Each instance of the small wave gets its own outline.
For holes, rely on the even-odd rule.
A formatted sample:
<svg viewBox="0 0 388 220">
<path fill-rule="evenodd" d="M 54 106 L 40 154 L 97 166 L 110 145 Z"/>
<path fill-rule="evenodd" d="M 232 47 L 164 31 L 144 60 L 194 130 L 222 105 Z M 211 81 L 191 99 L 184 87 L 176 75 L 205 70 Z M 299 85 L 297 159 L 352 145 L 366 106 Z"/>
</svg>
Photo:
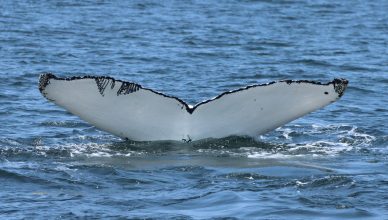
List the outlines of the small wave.
<svg viewBox="0 0 388 220">
<path fill-rule="evenodd" d="M 12 181 L 27 183 L 34 183 L 41 184 L 46 185 L 44 184 L 50 183 L 46 180 L 35 177 L 27 176 L 29 175 L 20 174 L 16 172 L 8 171 L 9 170 L 0 169 L 0 177 L 3 179 L 14 180 Z"/>
<path fill-rule="evenodd" d="M 5 160 L 7 161 L 2 161 L 0 164 L 0 177 L 4 179 L 4 178 L 12 181 L 23 183 L 34 184 L 38 184 L 48 186 L 57 186 L 57 183 L 55 182 L 41 177 L 39 171 L 38 173 L 35 171 L 40 169 L 40 164 L 31 162 L 27 162 L 9 161 Z"/>
<path fill-rule="evenodd" d="M 355 184 L 355 181 L 349 177 L 338 175 L 328 175 L 330 176 L 325 176 L 321 178 L 317 178 L 310 180 L 299 180 L 295 181 L 295 183 L 296 187 L 301 188 L 323 187 L 332 187 L 347 186 Z"/>
<path fill-rule="evenodd" d="M 86 157 L 127 157 L 137 155 L 141 155 L 144 153 L 142 152 L 136 152 L 129 150 L 120 150 L 116 149 L 110 144 L 88 143 L 86 144 L 71 144 L 56 146 L 52 146 L 48 147 L 49 148 L 61 149 L 62 150 L 68 152 L 69 156 L 72 157 L 81 157 L 79 156 Z M 45 152 L 43 149 L 41 152 Z M 46 148 L 47 149 L 47 147 L 44 147 L 42 149 Z"/>
<path fill-rule="evenodd" d="M 90 127 L 90 125 L 83 123 L 78 120 L 79 121 L 46 121 L 41 123 L 42 126 L 59 127 L 71 128 L 80 127 Z"/>
<path fill-rule="evenodd" d="M 370 68 L 361 66 L 357 66 L 348 64 L 347 65 L 343 65 L 339 66 L 340 69 L 345 71 L 362 72 L 377 72 L 380 70 L 376 68 Z"/>
<path fill-rule="evenodd" d="M 0 149 L 0 158 L 3 157 L 7 158 L 14 157 L 57 157 L 61 158 L 72 157 L 127 157 L 137 155 L 141 155 L 144 153 L 140 151 L 122 150 L 118 150 L 114 148 L 111 144 L 89 143 L 76 144 L 74 142 L 73 144 L 55 145 L 47 145 L 25 146 L 22 145 L 18 146 L 2 146 Z"/>
<path fill-rule="evenodd" d="M 256 173 L 227 173 L 229 174 L 224 174 L 217 177 L 220 177 L 229 179 L 244 180 L 269 180 L 278 179 L 277 177 L 271 176 L 263 175 Z"/>
<path fill-rule="evenodd" d="M 248 159 L 249 158 L 264 159 L 262 158 L 269 159 L 281 159 L 292 158 L 305 156 L 307 155 L 290 155 L 282 153 L 263 152 L 262 152 L 254 152 L 247 155 Z"/>
<path fill-rule="evenodd" d="M 313 59 L 303 59 L 295 61 L 295 63 L 300 64 L 308 65 L 309 66 L 326 67 L 330 67 L 334 66 L 334 65 L 328 62 L 324 61 L 317 60 Z"/>
</svg>

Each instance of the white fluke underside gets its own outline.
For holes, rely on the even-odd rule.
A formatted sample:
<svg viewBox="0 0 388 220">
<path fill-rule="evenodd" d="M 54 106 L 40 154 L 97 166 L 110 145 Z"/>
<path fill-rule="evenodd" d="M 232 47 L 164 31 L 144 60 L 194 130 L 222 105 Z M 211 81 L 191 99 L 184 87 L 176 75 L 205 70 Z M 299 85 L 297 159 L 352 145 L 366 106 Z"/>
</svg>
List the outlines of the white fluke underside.
<svg viewBox="0 0 388 220">
<path fill-rule="evenodd" d="M 210 100 L 205 101 L 191 107 L 180 99 L 162 94 L 133 83 L 126 82 L 107 77 L 97 77 L 91 76 L 67 78 L 59 78 L 51 74 L 42 74 L 40 78 L 39 89 L 46 98 L 93 125 L 101 129 L 121 137 L 136 141 L 173 140 L 197 140 L 207 138 L 219 138 L 234 135 L 247 135 L 253 137 L 270 131 L 302 116 L 338 100 L 342 95 L 347 85 L 347 80 L 337 79 L 329 83 L 323 84 L 318 82 L 304 81 L 286 81 L 272 82 L 267 84 L 250 86 L 237 90 L 224 93 Z"/>
</svg>

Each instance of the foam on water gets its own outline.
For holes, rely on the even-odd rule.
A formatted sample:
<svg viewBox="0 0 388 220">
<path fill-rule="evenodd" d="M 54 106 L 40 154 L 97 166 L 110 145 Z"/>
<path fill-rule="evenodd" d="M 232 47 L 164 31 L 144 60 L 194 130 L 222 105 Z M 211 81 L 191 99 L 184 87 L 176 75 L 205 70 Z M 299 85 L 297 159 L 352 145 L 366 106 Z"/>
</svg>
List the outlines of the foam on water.
<svg viewBox="0 0 388 220">
<path fill-rule="evenodd" d="M 112 157 L 151 156 L 160 154 L 187 153 L 192 153 L 202 155 L 206 155 L 230 157 L 244 157 L 261 159 L 276 158 L 320 157 L 333 156 L 337 156 L 342 153 L 357 152 L 367 148 L 373 151 L 382 149 L 378 148 L 369 148 L 377 138 L 369 134 L 363 133 L 356 126 L 342 125 L 322 125 L 314 124 L 306 128 L 302 125 L 295 124 L 278 129 L 271 134 L 259 137 L 255 140 L 250 138 L 238 137 L 230 137 L 222 139 L 214 139 L 202 140 L 190 143 L 162 141 L 164 142 L 141 142 L 125 141 L 107 134 L 90 136 L 88 135 L 77 135 L 66 139 L 75 143 L 65 143 L 69 141 L 61 140 L 65 144 L 59 144 L 45 145 L 42 138 L 35 138 L 21 142 L 8 138 L 0 140 L 1 154 L 5 154 L 10 155 L 11 152 L 15 157 L 19 153 L 29 153 L 41 156 L 48 156 L 58 154 L 67 157 Z M 76 124 L 76 122 L 67 122 L 56 121 L 48 124 L 67 128 L 69 124 Z M 324 137 L 331 137 L 325 140 Z M 321 140 L 315 140 L 320 138 L 324 138 Z M 166 146 L 164 149 L 161 144 Z"/>
</svg>

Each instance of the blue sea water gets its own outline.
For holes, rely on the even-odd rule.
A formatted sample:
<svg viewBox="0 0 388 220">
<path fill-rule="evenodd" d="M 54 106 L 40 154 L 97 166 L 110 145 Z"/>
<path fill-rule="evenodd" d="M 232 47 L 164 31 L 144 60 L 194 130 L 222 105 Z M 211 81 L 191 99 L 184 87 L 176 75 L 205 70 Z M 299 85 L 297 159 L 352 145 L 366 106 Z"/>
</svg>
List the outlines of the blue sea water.
<svg viewBox="0 0 388 220">
<path fill-rule="evenodd" d="M 102 218 L 145 219 L 388 219 L 388 1 L 270 0 L 218 1 L 14 1 L 0 0 L 0 217 L 4 219 L 97 219 Z M 41 72 L 52 72 L 63 77 L 83 75 L 107 75 L 123 80 L 136 82 L 146 87 L 181 98 L 193 104 L 226 91 L 253 84 L 285 79 L 303 79 L 327 82 L 336 77 L 348 78 L 350 84 L 345 94 L 338 102 L 255 139 L 236 137 L 187 143 L 165 142 L 139 142 L 126 141 L 97 129 L 44 99 L 38 91 L 38 78 Z"/>
</svg>

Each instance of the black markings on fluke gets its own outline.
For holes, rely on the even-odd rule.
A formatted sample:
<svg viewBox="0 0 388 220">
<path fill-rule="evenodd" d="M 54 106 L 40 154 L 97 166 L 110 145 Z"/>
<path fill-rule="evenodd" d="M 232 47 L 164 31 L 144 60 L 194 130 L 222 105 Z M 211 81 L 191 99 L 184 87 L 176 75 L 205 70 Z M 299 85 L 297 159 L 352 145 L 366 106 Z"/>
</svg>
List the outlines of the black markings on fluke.
<svg viewBox="0 0 388 220">
<path fill-rule="evenodd" d="M 95 77 L 95 80 L 98 88 L 101 95 L 104 96 L 105 89 L 106 89 L 109 84 L 111 89 L 115 88 L 116 80 L 113 80 L 115 79 L 104 77 Z M 140 86 L 134 83 L 126 82 L 121 82 L 121 85 L 117 92 L 117 96 L 122 95 L 124 95 L 135 92 L 139 90 Z"/>
<path fill-rule="evenodd" d="M 135 83 L 123 82 L 121 86 L 117 92 L 117 95 L 124 95 L 138 91 L 140 87 L 136 84 Z"/>
<path fill-rule="evenodd" d="M 42 74 L 40 75 L 39 84 L 39 89 L 42 94 L 43 94 L 43 92 L 45 88 L 49 83 L 49 80 L 52 78 L 56 78 L 53 74 L 47 73 L 49 74 Z"/>
<path fill-rule="evenodd" d="M 47 98 L 44 91 L 47 85 L 49 85 L 51 79 L 68 81 L 86 79 L 94 79 L 98 88 L 100 94 L 104 96 L 106 88 L 110 85 L 110 88 L 113 89 L 118 81 L 121 85 L 117 92 L 117 95 L 125 95 L 136 92 L 141 89 L 147 90 L 167 98 L 172 98 L 176 100 L 182 104 L 185 108 L 188 113 L 192 114 L 196 108 L 207 103 L 218 99 L 226 95 L 250 89 L 251 88 L 261 86 L 268 86 L 280 82 L 285 82 L 289 85 L 296 83 L 300 84 L 301 83 L 320 85 L 328 85 L 333 84 L 335 92 L 341 97 L 346 89 L 348 82 L 346 79 L 338 78 L 334 79 L 332 82 L 324 83 L 306 80 L 289 80 L 275 81 L 264 84 L 260 84 L 252 85 L 242 88 L 235 90 L 224 92 L 212 99 L 206 100 L 195 105 L 196 106 L 191 107 L 184 101 L 174 96 L 166 95 L 148 88 L 144 88 L 139 84 L 117 80 L 111 77 L 101 76 L 85 76 L 81 77 L 61 78 L 57 77 L 51 73 L 45 73 L 40 75 L 39 84 L 39 89 L 42 94 Z"/>
<path fill-rule="evenodd" d="M 104 96 L 104 94 L 106 87 L 110 84 L 111 89 L 113 89 L 115 85 L 115 81 L 110 79 L 104 78 L 95 78 L 96 83 L 99 91 L 102 96 Z"/>
<path fill-rule="evenodd" d="M 337 78 L 332 81 L 332 82 L 334 86 L 334 89 L 337 94 L 339 94 L 339 97 L 341 97 L 346 89 L 347 87 L 348 81 L 345 79 L 337 79 Z"/>
</svg>

